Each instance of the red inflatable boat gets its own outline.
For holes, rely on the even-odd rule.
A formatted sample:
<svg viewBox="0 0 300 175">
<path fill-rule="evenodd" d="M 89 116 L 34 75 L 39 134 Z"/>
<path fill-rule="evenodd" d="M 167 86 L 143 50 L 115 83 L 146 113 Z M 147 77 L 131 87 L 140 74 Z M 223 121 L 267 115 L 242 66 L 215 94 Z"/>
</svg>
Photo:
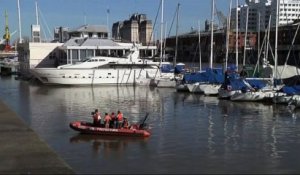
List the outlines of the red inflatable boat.
<svg viewBox="0 0 300 175">
<path fill-rule="evenodd" d="M 70 123 L 70 127 L 75 130 L 85 134 L 107 135 L 121 136 L 125 136 L 144 137 L 149 137 L 150 135 L 150 133 L 146 130 L 145 130 L 137 124 L 135 125 L 133 125 L 129 126 L 131 127 L 118 129 L 114 128 L 107 128 L 96 126 L 93 125 L 93 123 L 82 121 L 75 121 Z"/>
</svg>

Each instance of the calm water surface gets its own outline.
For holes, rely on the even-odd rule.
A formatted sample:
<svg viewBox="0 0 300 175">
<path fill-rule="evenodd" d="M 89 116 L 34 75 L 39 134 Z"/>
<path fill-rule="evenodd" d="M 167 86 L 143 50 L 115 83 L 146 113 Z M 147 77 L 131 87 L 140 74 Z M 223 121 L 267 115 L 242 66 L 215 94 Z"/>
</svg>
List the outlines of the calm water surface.
<svg viewBox="0 0 300 175">
<path fill-rule="evenodd" d="M 39 136 L 79 174 L 124 173 L 130 174 L 153 173 L 277 173 L 300 173 L 300 113 L 285 106 L 257 103 L 238 103 L 200 95 L 184 93 L 178 93 L 173 89 L 152 89 L 148 87 L 117 87 L 113 86 L 97 87 L 64 87 L 35 85 L 29 82 L 17 81 L 12 77 L 6 78 L 1 77 L 0 82 L 0 98 L 14 110 Z M 90 114 L 95 108 L 99 108 L 102 115 L 106 112 L 121 110 L 130 122 L 137 122 L 144 118 L 145 114 L 149 111 L 148 123 L 152 133 L 151 137 L 144 139 L 95 136 L 81 135 L 69 128 L 69 122 L 76 120 L 92 120 Z"/>
</svg>

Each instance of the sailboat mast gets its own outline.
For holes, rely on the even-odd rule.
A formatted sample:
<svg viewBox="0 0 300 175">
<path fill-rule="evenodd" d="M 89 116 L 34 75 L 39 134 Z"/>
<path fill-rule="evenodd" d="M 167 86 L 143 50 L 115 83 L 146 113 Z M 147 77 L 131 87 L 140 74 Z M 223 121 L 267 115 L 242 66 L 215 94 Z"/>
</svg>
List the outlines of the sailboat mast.
<svg viewBox="0 0 300 175">
<path fill-rule="evenodd" d="M 201 50 L 201 35 L 200 31 L 201 33 L 200 26 L 200 21 L 198 21 L 198 40 L 199 54 L 199 71 L 203 70 L 202 69 L 202 65 Z"/>
<path fill-rule="evenodd" d="M 238 0 L 236 0 L 236 21 L 235 19 L 236 27 L 236 68 L 238 72 L 238 7 L 239 3 Z"/>
<path fill-rule="evenodd" d="M 177 9 L 177 14 L 176 29 L 176 41 L 175 50 L 175 54 L 173 62 L 173 66 L 175 67 L 176 66 L 177 56 L 178 52 L 177 54 L 178 50 L 178 32 L 179 24 L 178 26 L 179 16 L 179 8 L 180 4 L 178 2 Z"/>
<path fill-rule="evenodd" d="M 211 46 L 210 51 L 211 49 L 210 58 L 210 68 L 212 68 L 213 56 L 213 30 L 214 28 L 213 27 L 214 23 L 213 25 L 214 17 L 214 3 L 215 5 L 214 0 L 212 0 L 212 7 L 211 22 Z"/>
<path fill-rule="evenodd" d="M 229 13 L 227 21 L 227 25 L 226 36 L 226 53 L 225 62 L 225 66 L 224 71 L 228 70 L 227 69 L 229 49 L 229 35 L 231 24 L 231 14 L 232 4 L 232 0 L 230 0 Z"/>
<path fill-rule="evenodd" d="M 279 6 L 280 0 L 277 0 L 276 13 L 276 26 L 275 30 L 276 28 L 275 37 L 275 56 L 274 67 L 273 76 L 276 80 L 277 78 L 277 67 L 278 61 L 277 63 L 278 57 L 278 33 L 279 17 Z M 274 85 L 276 86 L 275 82 Z"/>
<path fill-rule="evenodd" d="M 247 41 L 248 27 L 248 23 L 249 11 L 249 7 L 248 5 L 246 12 L 246 21 L 245 32 L 244 45 L 244 49 L 243 62 L 243 66 L 245 66 L 246 56 L 246 51 Z"/>
<path fill-rule="evenodd" d="M 257 53 L 258 55 L 257 56 L 258 60 L 260 56 L 260 15 L 261 15 L 259 11 L 258 14 L 258 23 L 259 21 L 258 26 L 258 33 L 257 31 L 258 34 L 257 39 L 258 37 L 257 42 L 258 42 Z M 258 70 L 259 72 L 259 69 Z"/>
<path fill-rule="evenodd" d="M 163 55 L 163 50 L 162 52 L 163 48 L 163 42 L 162 44 L 163 40 L 163 30 L 164 32 L 163 27 L 164 15 L 163 17 L 164 11 L 164 0 L 161 0 L 161 24 L 160 28 L 161 26 L 160 31 L 161 29 L 160 34 L 160 60 L 162 59 Z"/>
</svg>

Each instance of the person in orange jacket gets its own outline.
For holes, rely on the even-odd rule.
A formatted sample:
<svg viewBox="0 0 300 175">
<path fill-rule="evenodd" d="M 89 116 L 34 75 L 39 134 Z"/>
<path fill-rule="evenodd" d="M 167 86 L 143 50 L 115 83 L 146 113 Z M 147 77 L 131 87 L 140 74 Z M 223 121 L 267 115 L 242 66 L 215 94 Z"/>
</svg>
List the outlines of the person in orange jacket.
<svg viewBox="0 0 300 175">
<path fill-rule="evenodd" d="M 118 110 L 117 119 L 117 128 L 121 128 L 123 123 L 123 114 L 119 111 Z"/>
</svg>

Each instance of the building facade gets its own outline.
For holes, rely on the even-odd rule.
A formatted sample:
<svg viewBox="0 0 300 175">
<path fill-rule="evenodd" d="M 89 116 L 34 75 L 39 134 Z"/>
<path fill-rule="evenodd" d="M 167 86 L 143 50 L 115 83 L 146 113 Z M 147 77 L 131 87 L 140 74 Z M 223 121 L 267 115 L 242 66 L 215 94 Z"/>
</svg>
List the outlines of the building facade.
<svg viewBox="0 0 300 175">
<path fill-rule="evenodd" d="M 131 16 L 129 20 L 120 21 L 113 24 L 112 29 L 112 38 L 117 41 L 126 42 L 133 42 L 142 43 L 143 45 L 147 45 L 152 44 L 153 32 L 152 20 L 147 20 L 147 18 L 145 14 L 138 14 L 136 13 Z"/>
</svg>

